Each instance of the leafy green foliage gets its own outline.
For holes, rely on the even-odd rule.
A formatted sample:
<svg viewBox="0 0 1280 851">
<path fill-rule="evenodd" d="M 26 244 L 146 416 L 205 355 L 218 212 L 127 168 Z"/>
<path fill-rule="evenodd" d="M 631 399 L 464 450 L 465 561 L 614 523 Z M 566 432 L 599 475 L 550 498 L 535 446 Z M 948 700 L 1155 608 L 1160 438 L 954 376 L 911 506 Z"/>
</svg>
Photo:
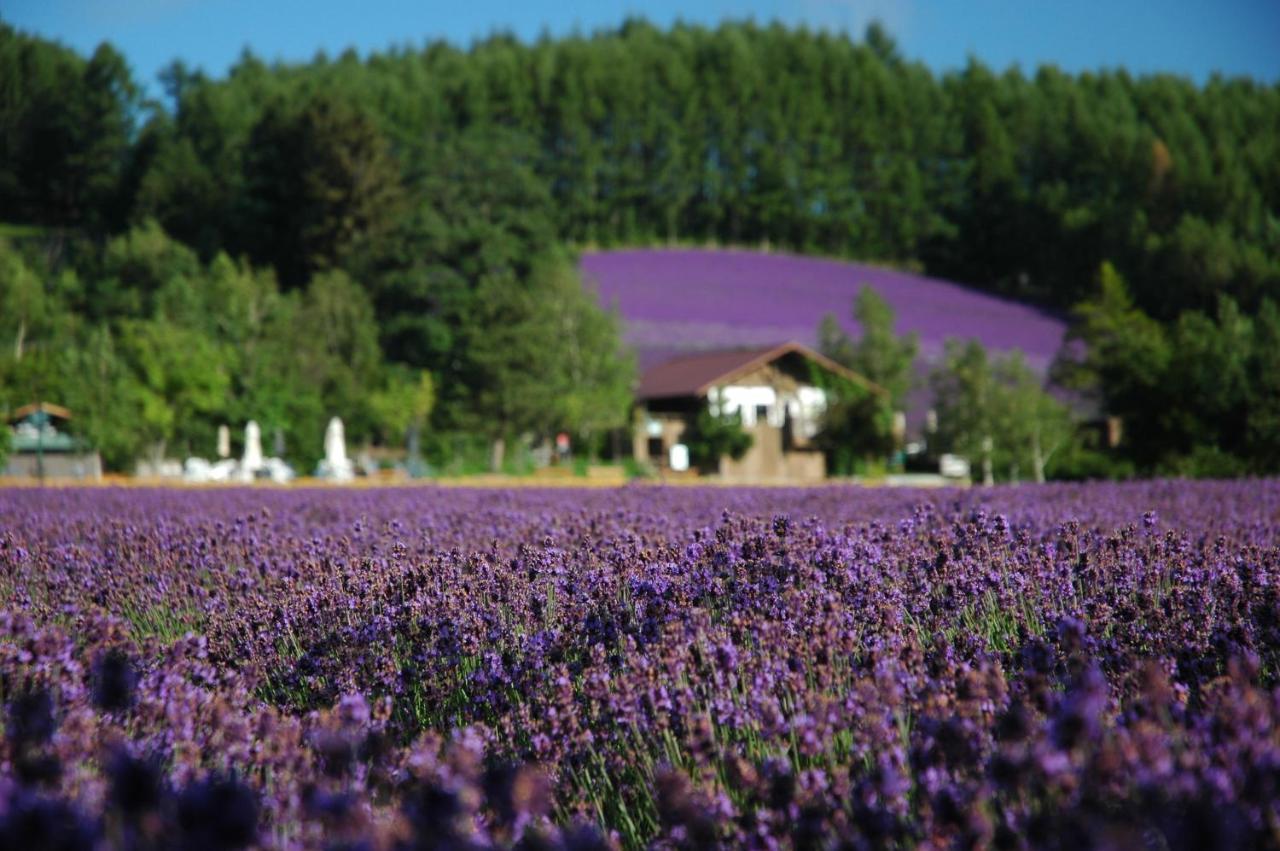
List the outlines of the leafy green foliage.
<svg viewBox="0 0 1280 851">
<path fill-rule="evenodd" d="M 458 357 L 465 358 L 471 402 L 466 409 L 474 430 L 498 441 L 528 433 L 546 435 L 561 427 L 590 439 L 608 429 L 625 425 L 634 373 L 633 360 L 622 350 L 619 324 L 615 316 L 602 313 L 571 266 L 561 261 L 550 261 L 522 287 L 499 278 L 487 278 L 477 293 L 475 319 Z"/>
<path fill-rule="evenodd" d="M 364 245 L 349 265 L 354 276 L 370 289 L 379 323 L 381 346 L 389 359 L 433 372 L 439 379 L 441 425 L 452 428 L 461 425 L 446 419 L 466 406 L 470 379 L 464 348 L 482 309 L 500 311 L 499 305 L 484 307 L 479 292 L 525 285 L 556 248 L 555 234 L 550 224 L 550 195 L 523 160 L 524 142 L 505 133 L 477 130 L 466 144 L 433 145 L 412 181 L 413 206 L 381 241 Z"/>
<path fill-rule="evenodd" d="M 32 343 L 39 344 L 52 333 L 58 307 L 35 271 L 30 268 L 19 254 L 0 243 L 0 345 L 12 352 L 14 359 L 20 359 Z"/>
<path fill-rule="evenodd" d="M 974 466 L 974 476 L 987 481 L 1029 478 L 1044 482 L 1049 460 L 1057 453 L 1069 447 L 1075 438 L 1075 424 L 1067 407 L 1044 390 L 1040 382 L 1017 354 L 990 359 L 980 342 L 949 340 L 943 362 L 931 375 L 938 420 L 937 441 L 941 450 L 966 456 Z"/>
<path fill-rule="evenodd" d="M 272 264 L 286 286 L 300 286 L 314 272 L 332 267 L 359 240 L 375 238 L 387 229 L 399 212 L 402 190 L 400 167 L 371 116 L 340 96 L 320 92 L 300 103 L 277 101 L 254 126 L 245 149 L 245 227 L 243 242 L 259 261 Z"/>
<path fill-rule="evenodd" d="M 1163 322 L 1188 309 L 1211 311 L 1224 291 L 1249 312 L 1280 292 L 1279 85 L 1218 77 L 1201 86 L 1171 75 L 1133 76 L 1121 70 L 1071 76 L 1053 68 L 997 73 L 977 61 L 941 77 L 903 59 L 884 29 L 869 30 L 863 40 L 749 24 L 658 28 L 633 20 L 613 31 L 527 44 L 503 36 L 482 40 L 465 51 L 440 43 L 358 59 L 354 55 L 270 66 L 247 51 L 224 79 L 212 79 L 176 63 L 161 76 L 170 102 L 139 111 L 137 88 L 116 51 L 105 45 L 88 58 L 0 25 L 0 79 L 24 81 L 0 93 L 0 207 L 15 220 L 115 232 L 151 216 L 208 260 L 219 250 L 273 264 L 285 286 L 294 287 L 401 218 L 395 210 L 437 200 L 462 231 L 487 215 L 480 197 L 523 185 L 487 178 L 477 163 L 519 163 L 551 203 L 529 209 L 557 240 L 582 245 L 669 241 L 752 243 L 925 266 L 930 272 L 1064 309 L 1088 297 L 1092 273 L 1108 258 L 1132 281 L 1136 305 Z M 449 195 L 439 196 L 439 177 L 465 175 Z M 515 156 L 488 157 L 495 146 L 511 149 Z"/>
<path fill-rule="evenodd" d="M 683 440 L 688 448 L 691 463 L 705 472 L 715 471 L 724 456 L 739 461 L 753 445 L 753 436 L 743 429 L 739 413 L 713 413 L 708 405 L 700 409 L 692 422 L 684 433 Z"/>
<path fill-rule="evenodd" d="M 1122 418 L 1124 425 L 1124 452 L 1144 470 L 1196 476 L 1224 476 L 1280 471 L 1280 442 L 1276 432 L 1280 328 L 1280 312 L 1273 301 L 1265 298 L 1255 316 L 1244 314 L 1232 298 L 1221 296 L 1214 314 L 1185 310 L 1172 325 L 1162 326 L 1132 304 L 1124 281 L 1110 265 L 1103 265 L 1098 294 L 1077 306 L 1069 343 L 1055 368 L 1062 382 L 1096 397 L 1106 411 Z"/>
<path fill-rule="evenodd" d="M 919 351 L 918 336 L 914 333 L 899 335 L 894 330 L 895 314 L 886 301 L 871 287 L 862 287 L 855 299 L 853 315 L 860 327 L 860 336 L 849 347 L 848 362 L 839 361 L 888 392 L 888 402 L 900 410 L 915 380 L 915 361 Z"/>
<path fill-rule="evenodd" d="M 27 36 L 0 22 L 0 78 L 8 82 L 0 90 L 0 208 L 7 218 L 44 225 L 110 227 L 121 220 L 128 202 L 120 196 L 121 180 L 130 149 L 133 116 L 138 105 L 138 91 L 122 55 L 108 44 L 101 44 L 87 60 L 61 46 Z"/>
<path fill-rule="evenodd" d="M 818 442 L 828 456 L 828 469 L 838 473 L 853 473 L 861 462 L 884 458 L 896 449 L 893 428 L 895 412 L 902 410 L 915 378 L 915 362 L 918 352 L 918 339 L 914 333 L 900 336 L 894 330 L 895 312 L 871 287 L 862 287 L 854 300 L 853 315 L 860 327 L 860 334 L 855 341 L 842 330 L 834 316 L 825 316 L 818 329 L 819 351 L 873 383 L 871 387 L 823 372 L 814 376 L 815 383 L 828 391 L 828 404 Z"/>
<path fill-rule="evenodd" d="M 314 277 L 304 292 L 281 294 L 272 276 L 220 255 L 207 265 L 151 223 L 109 242 L 85 271 L 104 283 L 96 291 L 81 286 L 74 274 L 53 275 L 40 261 L 0 242 L 0 341 L 0 411 L 38 399 L 56 401 L 73 410 L 72 428 L 97 448 L 110 469 L 127 469 L 141 455 L 211 455 L 217 426 L 256 419 L 267 434 L 283 430 L 295 461 L 306 467 L 320 455 L 325 421 L 336 412 L 349 419 L 348 434 L 357 441 L 395 433 L 404 413 L 368 401 L 393 384 L 401 372 L 386 366 L 378 346 L 376 321 L 368 295 L 340 271 Z M 425 418 L 423 399 L 413 397 L 405 414 Z M 78 306 L 97 303 L 93 312 Z"/>
<path fill-rule="evenodd" d="M 976 61 L 941 77 L 904 59 L 882 27 L 855 39 L 746 23 L 661 29 L 633 20 L 615 30 L 527 44 L 499 35 L 462 50 L 440 43 L 373 56 L 268 65 L 247 51 L 222 80 L 174 64 L 162 74 L 166 103 L 143 105 L 124 59 L 108 44 L 87 57 L 0 24 L 0 89 L 0 224 L 17 247 L 0 252 L 0 404 L 56 392 L 85 412 L 77 421 L 121 465 L 140 448 L 128 425 L 102 419 L 115 398 L 149 423 L 151 437 L 199 447 L 205 428 L 168 432 L 162 410 L 196 411 L 204 392 L 161 381 L 163 406 L 145 392 L 151 376 L 185 373 L 158 350 L 198 335 L 190 356 L 216 361 L 228 385 L 216 415 L 285 430 L 293 446 L 317 446 L 328 412 L 343 411 L 355 439 L 399 440 L 414 376 L 430 373 L 438 399 L 429 416 L 442 445 L 477 427 L 490 442 L 569 428 L 590 445 L 617 422 L 627 364 L 599 372 L 587 353 L 615 351 L 616 326 L 547 282 L 561 247 L 676 241 L 763 244 L 910 266 L 1060 310 L 1081 304 L 1072 379 L 1127 424 L 1126 458 L 1142 471 L 1278 470 L 1277 316 L 1280 277 L 1280 85 L 1216 78 L 1203 85 L 1167 75 L 994 72 Z M 851 391 L 831 407 L 848 432 L 836 441 L 882 454 L 910 379 L 909 346 L 871 302 L 856 344 L 827 329 L 823 348 L 885 388 L 892 409 Z M 571 332 L 557 336 L 543 303 L 568 305 Z M 83 374 L 95 374 L 109 391 L 77 386 Z M 1093 289 L 1094 271 L 1109 260 L 1100 297 Z M 551 355 L 567 339 L 585 354 Z M 168 340 L 151 322 L 178 326 Z"/>
<path fill-rule="evenodd" d="M 616 312 L 600 310 L 595 294 L 586 288 L 572 265 L 563 262 L 553 265 L 539 280 L 538 297 L 552 324 L 553 339 L 547 342 L 554 355 L 554 366 L 550 375 L 555 396 L 556 423 L 576 434 L 592 453 L 599 441 L 609 430 L 621 428 L 628 423 L 636 368 L 633 354 L 622 345 L 622 323 Z"/>
<path fill-rule="evenodd" d="M 179 435 L 194 437 L 190 430 L 204 427 L 207 445 L 212 442 L 213 422 L 230 387 L 230 377 L 226 370 L 226 360 L 217 343 L 196 331 L 162 321 L 129 319 L 117 325 L 119 336 L 118 351 L 124 365 L 135 380 L 125 385 L 127 392 L 116 404 L 129 413 L 122 418 L 133 425 L 146 445 L 152 448 L 157 460 L 164 458 L 167 443 Z"/>
<path fill-rule="evenodd" d="M 378 434 L 385 445 L 397 445 L 408 436 L 411 430 L 423 428 L 435 404 L 435 385 L 430 372 L 422 371 L 416 372 L 402 367 L 389 370 L 384 386 L 370 395 L 367 403 L 378 430 Z"/>
<path fill-rule="evenodd" d="M 833 474 L 845 475 L 861 472 L 867 465 L 883 461 L 895 449 L 892 431 L 894 412 L 882 394 L 876 393 L 861 385 L 842 379 L 831 379 L 823 385 L 828 393 L 828 403 L 816 442 L 826 455 L 828 471 Z"/>
</svg>

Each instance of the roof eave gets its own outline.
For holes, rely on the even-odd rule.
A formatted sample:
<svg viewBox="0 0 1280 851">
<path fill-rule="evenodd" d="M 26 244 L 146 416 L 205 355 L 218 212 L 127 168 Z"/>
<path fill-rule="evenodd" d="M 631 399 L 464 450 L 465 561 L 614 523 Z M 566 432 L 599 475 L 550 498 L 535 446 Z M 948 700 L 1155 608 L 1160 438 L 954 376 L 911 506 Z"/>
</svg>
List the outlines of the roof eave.
<svg viewBox="0 0 1280 851">
<path fill-rule="evenodd" d="M 706 396 L 712 388 L 730 382 L 734 379 L 748 373 L 789 353 L 797 353 L 813 361 L 829 371 L 841 376 L 879 395 L 887 395 L 887 391 L 876 383 L 799 342 L 789 341 L 762 352 L 750 361 L 704 384 L 697 389 L 697 396 Z"/>
</svg>

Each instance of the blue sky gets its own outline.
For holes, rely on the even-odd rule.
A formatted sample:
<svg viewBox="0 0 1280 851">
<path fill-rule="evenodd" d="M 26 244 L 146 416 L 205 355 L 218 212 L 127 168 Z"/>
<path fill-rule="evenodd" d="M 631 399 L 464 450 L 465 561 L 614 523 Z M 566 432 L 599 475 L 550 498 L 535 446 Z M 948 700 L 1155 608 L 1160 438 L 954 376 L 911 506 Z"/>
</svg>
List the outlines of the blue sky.
<svg viewBox="0 0 1280 851">
<path fill-rule="evenodd" d="M 351 45 L 362 53 L 396 44 L 416 45 L 440 37 L 463 45 L 499 29 L 529 40 L 546 30 L 554 34 L 613 26 L 629 16 L 641 16 L 661 25 L 680 19 L 711 25 L 725 19 L 772 20 L 861 34 L 870 20 L 879 19 L 896 38 L 904 55 L 942 71 L 961 66 L 971 54 L 1000 69 L 1016 63 L 1028 70 L 1047 62 L 1071 71 L 1124 66 L 1135 72 L 1171 71 L 1202 81 L 1214 71 L 1280 82 L 1280 0 L 908 0 L 660 0 L 620 3 L 609 0 L 456 0 L 448 3 L 407 0 L 6 0 L 0 4 L 0 19 L 27 31 L 57 39 L 85 53 L 105 39 L 124 51 L 138 78 L 156 92 L 156 73 L 176 57 L 217 76 L 223 74 L 246 46 L 265 59 L 306 60 L 322 49 L 333 56 Z"/>
</svg>

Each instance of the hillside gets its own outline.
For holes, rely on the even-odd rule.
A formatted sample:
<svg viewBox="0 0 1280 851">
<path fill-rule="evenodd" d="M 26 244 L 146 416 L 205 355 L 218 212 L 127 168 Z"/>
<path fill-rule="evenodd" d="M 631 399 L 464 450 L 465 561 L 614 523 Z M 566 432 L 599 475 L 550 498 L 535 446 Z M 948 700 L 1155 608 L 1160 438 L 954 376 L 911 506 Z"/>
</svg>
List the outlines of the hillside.
<svg viewBox="0 0 1280 851">
<path fill-rule="evenodd" d="M 851 334 L 858 330 L 850 314 L 854 297 L 862 285 L 871 286 L 896 310 L 899 332 L 917 332 L 925 361 L 939 357 L 947 338 L 977 338 L 991 351 L 1021 350 L 1034 370 L 1045 373 L 1061 343 L 1067 326 L 1061 319 L 1038 309 L 938 279 L 856 263 L 746 250 L 690 249 L 634 249 L 584 253 L 581 264 L 585 280 L 596 289 L 603 304 L 616 306 L 625 323 L 625 340 L 636 348 L 642 369 L 677 353 L 712 348 L 757 345 L 793 340 L 813 345 L 821 318 L 833 312 Z"/>
<path fill-rule="evenodd" d="M 1058 313 L 1088 303 L 1073 384 L 1125 423 L 1123 452 L 1139 471 L 1218 476 L 1280 469 L 1280 86 L 1218 77 L 1200 85 L 1169 75 L 994 71 L 976 60 L 943 75 L 907 61 L 878 27 L 863 40 L 778 26 L 656 27 L 637 21 L 613 30 L 526 43 L 502 35 L 460 48 L 441 42 L 370 55 L 270 64 L 249 52 L 222 78 L 176 64 L 165 73 L 166 100 L 146 103 L 123 55 L 106 43 L 87 56 L 0 23 L 0 79 L 16 81 L 0 103 L 0 264 L 0 411 L 51 398 L 76 412 L 76 428 L 118 470 L 145 453 L 209 454 L 217 424 L 254 421 L 296 453 L 318 452 L 328 416 L 341 414 L 353 444 L 401 445 L 414 419 L 434 464 L 466 456 L 499 468 L 503 449 L 529 435 L 574 434 L 581 445 L 629 423 L 630 366 L 618 357 L 619 331 L 564 262 L 566 246 L 765 245 L 814 257 L 864 258 L 925 271 L 932 279 L 845 263 L 739 251 L 619 251 L 588 255 L 583 266 L 606 304 L 617 303 L 644 366 L 678 350 L 812 338 L 825 313 L 846 322 L 859 285 L 871 283 L 923 341 L 922 370 L 950 337 L 975 337 L 996 352 L 1019 348 L 1042 374 L 1064 335 Z"/>
</svg>

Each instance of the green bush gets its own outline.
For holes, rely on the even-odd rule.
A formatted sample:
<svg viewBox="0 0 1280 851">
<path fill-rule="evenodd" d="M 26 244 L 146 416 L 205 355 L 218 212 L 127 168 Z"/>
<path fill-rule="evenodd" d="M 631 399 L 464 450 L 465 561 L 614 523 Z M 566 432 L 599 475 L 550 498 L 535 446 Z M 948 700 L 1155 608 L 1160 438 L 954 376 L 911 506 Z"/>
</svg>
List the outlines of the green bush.
<svg viewBox="0 0 1280 851">
<path fill-rule="evenodd" d="M 684 441 L 688 447 L 691 463 L 704 472 L 715 471 L 722 457 L 727 456 L 735 460 L 741 459 L 753 444 L 753 437 L 744 431 L 739 414 L 713 414 L 709 407 L 704 407 L 698 414 L 690 428 L 685 432 Z"/>
<path fill-rule="evenodd" d="M 1190 453 L 1172 457 L 1163 464 L 1160 472 L 1170 475 L 1201 479 L 1212 479 L 1233 478 L 1247 475 L 1251 472 L 1246 461 L 1216 446 L 1196 446 Z"/>
<path fill-rule="evenodd" d="M 1073 481 L 1112 480 L 1126 480 L 1136 477 L 1137 471 L 1132 461 L 1109 452 L 1087 447 L 1074 447 L 1067 451 L 1054 456 L 1047 465 L 1047 477 L 1052 480 Z"/>
</svg>

